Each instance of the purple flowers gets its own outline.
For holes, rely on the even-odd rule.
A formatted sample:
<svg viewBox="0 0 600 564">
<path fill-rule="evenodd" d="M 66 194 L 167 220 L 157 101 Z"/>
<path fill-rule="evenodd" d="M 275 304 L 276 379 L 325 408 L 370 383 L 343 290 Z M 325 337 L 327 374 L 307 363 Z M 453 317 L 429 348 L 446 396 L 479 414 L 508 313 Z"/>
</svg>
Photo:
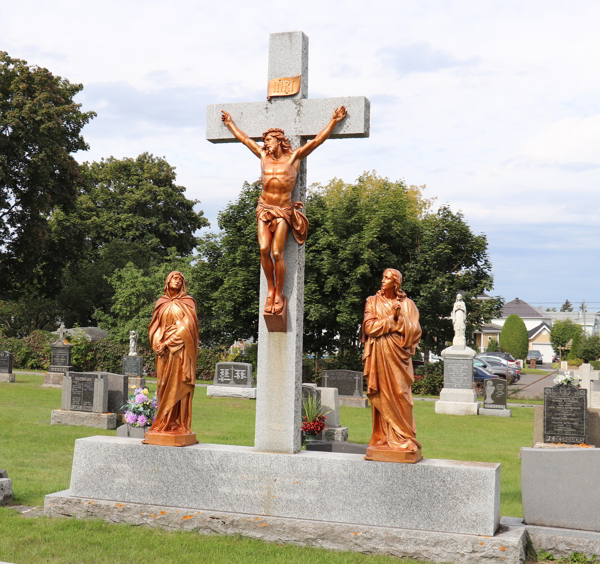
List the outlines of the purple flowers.
<svg viewBox="0 0 600 564">
<path fill-rule="evenodd" d="M 138 387 L 129 396 L 127 404 L 122 407 L 126 410 L 124 414 L 124 418 L 125 422 L 135 427 L 144 427 L 154 421 L 155 417 L 157 402 L 156 394 L 150 399 L 148 389 Z"/>
</svg>

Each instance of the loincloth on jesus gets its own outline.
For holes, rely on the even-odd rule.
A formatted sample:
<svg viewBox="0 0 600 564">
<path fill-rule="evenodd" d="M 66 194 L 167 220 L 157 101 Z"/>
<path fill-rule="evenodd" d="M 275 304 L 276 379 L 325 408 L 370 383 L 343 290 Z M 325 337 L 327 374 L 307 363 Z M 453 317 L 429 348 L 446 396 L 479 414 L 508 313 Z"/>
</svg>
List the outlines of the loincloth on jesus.
<svg viewBox="0 0 600 564">
<path fill-rule="evenodd" d="M 267 204 L 264 202 L 261 195 L 258 201 L 256 212 L 257 222 L 261 221 L 267 224 L 270 231 L 274 233 L 281 218 L 285 221 L 291 229 L 294 237 L 298 244 L 303 244 L 307 238 L 308 226 L 308 220 L 305 214 L 301 210 L 304 206 L 303 202 L 299 201 L 285 207 L 281 207 Z"/>
</svg>

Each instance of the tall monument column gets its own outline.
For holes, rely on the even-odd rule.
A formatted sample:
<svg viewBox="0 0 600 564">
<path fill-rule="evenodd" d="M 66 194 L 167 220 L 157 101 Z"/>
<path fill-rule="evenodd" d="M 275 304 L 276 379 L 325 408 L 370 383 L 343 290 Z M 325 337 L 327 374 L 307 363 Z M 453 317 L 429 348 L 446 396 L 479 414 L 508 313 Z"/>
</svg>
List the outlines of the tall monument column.
<svg viewBox="0 0 600 564">
<path fill-rule="evenodd" d="M 262 141 L 262 133 L 273 127 L 283 129 L 294 151 L 316 137 L 327 124 L 336 108 L 345 107 L 348 115 L 333 128 L 330 138 L 369 137 L 370 105 L 365 97 L 353 97 L 322 99 L 308 99 L 308 39 L 303 32 L 271 33 L 269 42 L 268 99 L 262 102 L 210 105 L 207 110 L 207 139 L 215 144 L 239 141 L 221 119 L 222 112 L 227 112 L 241 131 L 252 141 Z M 304 249 L 289 232 L 284 250 L 285 262 L 284 294 L 287 299 L 287 324 L 284 331 L 269 331 L 263 315 L 263 307 L 267 298 L 267 280 L 262 268 L 260 274 L 259 326 L 255 449 L 262 451 L 293 453 L 300 451 L 301 388 L 304 286 Z M 292 202 L 304 202 L 306 195 L 306 158 L 300 162 L 292 197 Z"/>
</svg>

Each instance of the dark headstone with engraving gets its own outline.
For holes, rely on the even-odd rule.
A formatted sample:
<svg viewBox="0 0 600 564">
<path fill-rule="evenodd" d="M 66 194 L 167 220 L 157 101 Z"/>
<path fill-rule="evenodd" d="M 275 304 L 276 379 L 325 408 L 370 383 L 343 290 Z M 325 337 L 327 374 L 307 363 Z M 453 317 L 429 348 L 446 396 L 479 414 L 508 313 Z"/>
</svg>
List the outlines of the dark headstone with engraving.
<svg viewBox="0 0 600 564">
<path fill-rule="evenodd" d="M 65 373 L 72 371 L 74 367 L 71 365 L 72 359 L 71 357 L 72 345 L 66 344 L 65 345 L 64 340 L 58 339 L 52 346 L 52 350 L 51 365 L 48 367 L 47 372 L 44 377 L 44 386 L 57 387 L 61 387 L 63 382 L 63 377 Z"/>
<path fill-rule="evenodd" d="M 143 377 L 143 366 L 144 364 L 142 356 L 132 355 L 127 355 L 123 357 L 123 371 L 124 375 L 139 378 Z"/>
<path fill-rule="evenodd" d="M 218 386 L 252 387 L 252 364 L 247 363 L 227 362 L 220 362 L 216 364 L 215 375 L 213 385 Z"/>
<path fill-rule="evenodd" d="M 108 375 L 105 373 L 83 373 L 69 372 L 64 375 L 61 402 L 61 409 L 67 411 L 77 411 L 99 413 L 106 413 L 108 410 Z"/>
<path fill-rule="evenodd" d="M 544 388 L 544 443 L 587 444 L 588 423 L 587 396 L 587 390 L 569 385 L 558 384 L 552 387 Z"/>
<path fill-rule="evenodd" d="M 0 382 L 15 382 L 15 377 L 12 373 L 12 353 L 8 351 L 0 351 Z"/>
<path fill-rule="evenodd" d="M 506 409 L 507 403 L 507 383 L 505 379 L 499 378 L 486 379 L 484 386 L 484 409 Z"/>
<path fill-rule="evenodd" d="M 363 376 L 362 372 L 347 370 L 325 370 L 321 382 L 321 387 L 330 388 L 337 388 L 339 396 L 344 396 L 363 397 Z"/>
</svg>

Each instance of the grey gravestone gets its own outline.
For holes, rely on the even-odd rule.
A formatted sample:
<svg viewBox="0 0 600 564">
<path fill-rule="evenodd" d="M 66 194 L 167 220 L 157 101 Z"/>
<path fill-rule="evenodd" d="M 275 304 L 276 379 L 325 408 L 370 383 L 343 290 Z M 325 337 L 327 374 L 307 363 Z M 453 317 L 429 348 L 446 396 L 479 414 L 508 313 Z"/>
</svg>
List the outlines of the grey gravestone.
<svg viewBox="0 0 600 564">
<path fill-rule="evenodd" d="M 507 381 L 501 378 L 493 378 L 485 381 L 484 388 L 484 408 L 489 409 L 506 409 L 507 403 Z"/>
<path fill-rule="evenodd" d="M 444 388 L 461 389 L 472 389 L 473 375 L 473 367 L 472 360 L 469 358 L 462 359 L 454 358 L 444 358 Z"/>
<path fill-rule="evenodd" d="M 110 412 L 121 414 L 125 411 L 122 406 L 126 404 L 128 397 L 128 390 L 129 380 L 128 376 L 118 374 L 101 372 L 101 374 L 106 374 L 108 381 L 108 398 L 107 411 Z"/>
<path fill-rule="evenodd" d="M 63 379 L 63 385 L 61 403 L 61 409 L 68 411 L 77 411 L 99 413 L 106 413 L 108 410 L 108 378 L 107 374 L 100 373 L 82 373 L 68 372 Z"/>
<path fill-rule="evenodd" d="M 72 345 L 52 345 L 52 360 L 51 365 L 48 369 L 48 372 L 60 372 L 65 373 L 72 370 L 71 360 L 71 355 Z"/>
<path fill-rule="evenodd" d="M 339 396 L 346 396 L 363 397 L 363 375 L 361 372 L 346 370 L 328 370 L 324 372 L 321 383 L 321 387 L 330 388 L 337 388 Z"/>
<path fill-rule="evenodd" d="M 544 388 L 544 443 L 587 444 L 587 419 L 588 415 L 587 404 L 587 390 L 568 385 L 558 384 L 552 387 Z"/>
<path fill-rule="evenodd" d="M 310 384 L 302 383 L 302 398 L 303 402 L 311 395 L 315 397 L 320 404 L 321 398 L 321 391 L 317 388 L 316 384 Z"/>
<path fill-rule="evenodd" d="M 0 351 L 0 373 L 8 374 L 12 374 L 12 353 L 8 351 Z"/>
<path fill-rule="evenodd" d="M 127 355 L 123 357 L 123 372 L 126 376 L 130 376 L 140 378 L 143 376 L 143 358 L 144 357 L 140 356 Z"/>
<path fill-rule="evenodd" d="M 227 362 L 220 362 L 216 364 L 215 375 L 213 384 L 216 386 L 252 387 L 252 364 L 247 363 Z"/>
</svg>

